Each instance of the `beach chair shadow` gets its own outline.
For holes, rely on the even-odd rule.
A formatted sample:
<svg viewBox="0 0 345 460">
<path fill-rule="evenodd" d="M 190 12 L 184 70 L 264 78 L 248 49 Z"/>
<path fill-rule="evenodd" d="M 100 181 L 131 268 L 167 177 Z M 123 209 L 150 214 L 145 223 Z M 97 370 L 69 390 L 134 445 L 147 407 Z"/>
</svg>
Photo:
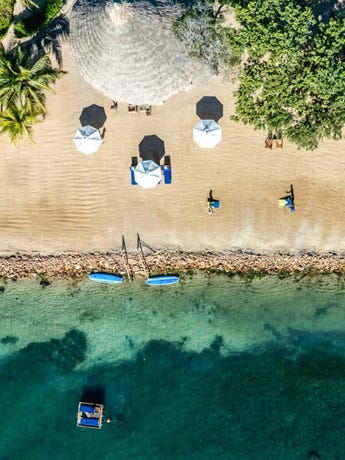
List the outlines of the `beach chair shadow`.
<svg viewBox="0 0 345 460">
<path fill-rule="evenodd" d="M 203 120 L 207 119 L 211 119 L 217 122 L 223 117 L 223 105 L 216 97 L 212 96 L 205 96 L 197 102 L 196 107 L 196 113 L 199 118 Z"/>
</svg>

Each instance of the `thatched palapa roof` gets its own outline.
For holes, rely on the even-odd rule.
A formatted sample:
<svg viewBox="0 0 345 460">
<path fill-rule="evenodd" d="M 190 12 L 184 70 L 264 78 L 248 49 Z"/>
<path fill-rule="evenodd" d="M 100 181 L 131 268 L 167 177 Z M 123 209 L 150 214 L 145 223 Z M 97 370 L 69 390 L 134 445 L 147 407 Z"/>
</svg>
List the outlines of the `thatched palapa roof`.
<svg viewBox="0 0 345 460">
<path fill-rule="evenodd" d="M 135 104 L 159 104 L 174 94 L 208 77 L 208 71 L 201 61 L 189 57 L 183 44 L 174 36 L 171 27 L 176 17 L 176 8 L 165 6 L 156 6 L 149 0 L 132 1 L 131 3 L 108 0 L 77 0 L 72 10 L 70 24 L 70 45 L 72 53 L 80 69 L 82 77 L 95 88 L 113 100 Z"/>
</svg>

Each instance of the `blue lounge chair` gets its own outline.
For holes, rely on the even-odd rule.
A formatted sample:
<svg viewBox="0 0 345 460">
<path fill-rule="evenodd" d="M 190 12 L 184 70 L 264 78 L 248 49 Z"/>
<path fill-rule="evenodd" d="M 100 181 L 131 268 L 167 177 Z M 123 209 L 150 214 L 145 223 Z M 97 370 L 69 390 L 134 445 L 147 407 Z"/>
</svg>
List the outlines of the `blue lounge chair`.
<svg viewBox="0 0 345 460">
<path fill-rule="evenodd" d="M 163 166 L 164 178 L 164 183 L 167 184 L 171 184 L 171 169 L 170 165 L 165 165 Z"/>
<path fill-rule="evenodd" d="M 100 425 L 100 421 L 99 419 L 91 418 L 82 418 L 80 421 L 80 425 L 85 426 L 94 427 L 98 427 Z"/>
<path fill-rule="evenodd" d="M 137 183 L 135 179 L 134 171 L 135 167 L 134 166 L 130 166 L 131 180 L 131 184 L 133 185 L 137 185 Z"/>
<path fill-rule="evenodd" d="M 94 406 L 90 406 L 85 404 L 81 404 L 80 406 L 80 410 L 81 412 L 94 414 Z"/>
<path fill-rule="evenodd" d="M 212 203 L 212 207 L 215 208 L 215 209 L 220 207 L 220 201 L 218 200 L 214 200 Z"/>
</svg>

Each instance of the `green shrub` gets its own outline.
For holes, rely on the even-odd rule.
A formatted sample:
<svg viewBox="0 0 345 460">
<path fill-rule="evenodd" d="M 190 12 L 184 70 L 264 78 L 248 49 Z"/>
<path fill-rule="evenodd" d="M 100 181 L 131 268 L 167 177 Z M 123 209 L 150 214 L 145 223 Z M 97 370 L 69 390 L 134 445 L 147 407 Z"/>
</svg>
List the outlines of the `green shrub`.
<svg viewBox="0 0 345 460">
<path fill-rule="evenodd" d="M 46 4 L 42 8 L 38 10 L 32 9 L 32 15 L 25 19 L 17 22 L 14 28 L 16 37 L 19 38 L 31 36 L 33 35 L 53 20 L 60 11 L 64 3 L 63 0 L 47 0 Z"/>
<path fill-rule="evenodd" d="M 11 22 L 13 11 L 15 0 L 0 0 L 0 39 L 4 37 L 6 34 Z"/>
</svg>

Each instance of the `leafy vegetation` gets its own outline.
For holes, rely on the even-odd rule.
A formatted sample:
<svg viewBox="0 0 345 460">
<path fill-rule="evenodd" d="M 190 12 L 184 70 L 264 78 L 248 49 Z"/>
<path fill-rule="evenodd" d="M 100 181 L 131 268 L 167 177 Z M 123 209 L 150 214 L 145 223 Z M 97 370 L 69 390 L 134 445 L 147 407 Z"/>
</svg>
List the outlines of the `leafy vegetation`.
<svg viewBox="0 0 345 460">
<path fill-rule="evenodd" d="M 6 33 L 10 25 L 13 13 L 14 3 L 15 5 L 15 0 L 0 0 L 0 39 L 5 36 Z"/>
<path fill-rule="evenodd" d="M 268 131 L 281 132 L 300 148 L 315 149 L 323 138 L 341 139 L 345 118 L 345 16 L 342 11 L 334 9 L 326 16 L 321 16 L 312 9 L 317 7 L 316 2 L 297 0 L 197 0 L 175 24 L 175 33 L 185 44 L 191 55 L 204 58 L 215 74 L 236 66 L 239 56 L 242 56 L 242 68 L 239 78 L 239 87 L 235 93 L 236 113 L 231 119 Z M 224 6 L 230 5 L 234 16 L 239 27 L 224 27 Z"/>
<path fill-rule="evenodd" d="M 241 74 L 239 88 L 236 92 L 236 115 L 232 119 L 252 124 L 256 129 L 283 130 L 285 136 L 300 147 L 314 150 L 325 136 L 340 140 L 345 119 L 345 18 L 340 14 L 333 14 L 325 21 L 316 22 L 311 6 L 303 6 L 295 0 L 243 0 L 232 2 L 237 21 L 243 26 L 238 30 L 230 35 L 230 46 L 242 48 L 248 56 Z"/>
<path fill-rule="evenodd" d="M 33 141 L 31 134 L 31 131 L 33 124 L 43 121 L 38 117 L 43 113 L 38 110 L 34 112 L 29 110 L 25 107 L 20 107 L 12 105 L 4 111 L 0 113 L 0 133 L 6 133 L 9 135 L 10 139 L 12 145 L 15 145 L 18 139 L 26 135 Z"/>
<path fill-rule="evenodd" d="M 27 18 L 19 21 L 15 24 L 14 28 L 16 37 L 20 38 L 34 35 L 37 32 L 52 21 L 58 14 L 61 10 L 64 2 L 63 0 L 47 0 L 45 4 L 42 8 L 36 9 L 31 8 L 32 14 Z"/>
<path fill-rule="evenodd" d="M 15 144 L 17 140 L 26 134 L 32 139 L 31 134 L 31 129 L 34 124 L 42 121 L 42 117 L 46 112 L 44 91 L 53 91 L 50 85 L 63 75 L 63 71 L 53 68 L 49 57 L 45 54 L 40 57 L 32 58 L 19 46 L 7 53 L 2 45 L 0 47 L 0 99 L 2 107 L 2 112 L 0 116 L 0 133 L 7 133 L 10 137 L 12 144 Z"/>
<path fill-rule="evenodd" d="M 191 8 L 186 10 L 184 14 L 178 19 L 174 25 L 174 31 L 176 35 L 185 45 L 190 55 L 193 57 L 203 58 L 214 74 L 227 72 L 239 63 L 239 56 L 233 52 L 228 43 L 228 30 L 224 25 L 224 18 L 222 14 L 222 5 L 216 6 L 214 0 L 198 0 Z"/>
</svg>

